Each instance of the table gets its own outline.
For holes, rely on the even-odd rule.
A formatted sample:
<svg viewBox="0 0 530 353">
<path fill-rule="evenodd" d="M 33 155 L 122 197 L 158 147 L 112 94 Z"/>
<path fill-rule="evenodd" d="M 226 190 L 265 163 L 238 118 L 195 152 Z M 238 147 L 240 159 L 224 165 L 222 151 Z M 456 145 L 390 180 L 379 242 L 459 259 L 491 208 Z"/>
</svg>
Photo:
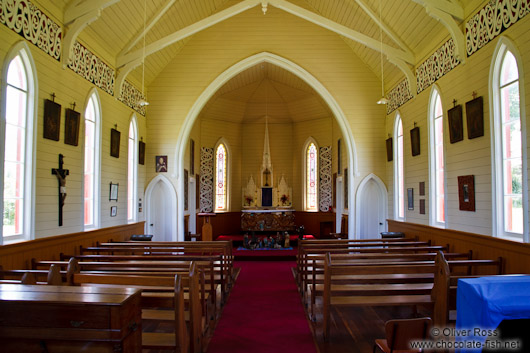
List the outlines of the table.
<svg viewBox="0 0 530 353">
<path fill-rule="evenodd" d="M 525 319 L 530 318 L 530 275 L 505 275 L 503 276 L 491 276 L 458 280 L 457 293 L 457 313 L 456 330 L 467 330 L 468 336 L 456 336 L 456 342 L 467 344 L 479 341 L 481 345 L 488 339 L 487 335 L 476 334 L 475 329 L 495 330 L 503 319 Z M 459 352 L 479 352 L 483 349 L 464 348 Z"/>
<path fill-rule="evenodd" d="M 12 352 L 54 352 L 141 352 L 141 290 L 129 288 L 92 287 L 4 284 L 0 284 L 0 338 L 2 342 L 1 351 Z"/>
</svg>

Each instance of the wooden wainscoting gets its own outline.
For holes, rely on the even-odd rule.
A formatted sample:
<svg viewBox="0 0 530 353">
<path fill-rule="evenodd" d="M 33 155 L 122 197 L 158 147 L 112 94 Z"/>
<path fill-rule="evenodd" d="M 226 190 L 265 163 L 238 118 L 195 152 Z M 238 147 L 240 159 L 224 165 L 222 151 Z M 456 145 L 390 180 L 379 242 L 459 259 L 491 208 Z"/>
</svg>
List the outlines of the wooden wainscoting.
<svg viewBox="0 0 530 353">
<path fill-rule="evenodd" d="M 389 231 L 398 232 L 404 232 L 406 236 L 411 237 L 416 236 L 421 240 L 430 240 L 437 245 L 441 245 L 450 244 L 450 250 L 456 252 L 465 252 L 473 249 L 474 258 L 481 259 L 494 259 L 498 257 L 503 257 L 505 264 L 505 273 L 509 274 L 524 273 L 530 273 L 530 244 L 511 241 L 494 237 L 448 229 L 442 229 L 424 225 L 391 220 L 387 220 Z"/>
<path fill-rule="evenodd" d="M 318 238 L 329 236 L 329 231 L 334 232 L 336 228 L 335 223 L 336 214 L 333 212 L 307 212 L 295 211 L 295 223 L 297 227 L 304 225 L 305 230 L 305 234 L 309 234 L 313 235 Z"/>
<path fill-rule="evenodd" d="M 75 233 L 65 234 L 0 246 L 0 264 L 6 269 L 29 269 L 31 259 L 35 258 L 39 260 L 59 260 L 59 253 L 74 254 L 78 254 L 79 250 L 79 246 L 94 246 L 96 242 L 106 242 L 111 239 L 117 241 L 128 240 L 132 234 L 144 234 L 144 222 L 129 224 Z"/>
</svg>

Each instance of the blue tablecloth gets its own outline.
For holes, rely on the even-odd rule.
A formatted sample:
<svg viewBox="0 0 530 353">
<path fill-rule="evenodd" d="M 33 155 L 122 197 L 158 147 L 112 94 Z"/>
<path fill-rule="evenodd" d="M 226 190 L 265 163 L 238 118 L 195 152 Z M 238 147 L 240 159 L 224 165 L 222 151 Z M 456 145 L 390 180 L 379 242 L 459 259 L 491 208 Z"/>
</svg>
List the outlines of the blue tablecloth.
<svg viewBox="0 0 530 353">
<path fill-rule="evenodd" d="M 530 276 L 518 275 L 509 275 L 505 276 L 496 276 L 465 279 L 459 279 L 457 289 L 457 311 L 456 332 L 466 333 L 456 336 L 456 342 L 461 342 L 466 347 L 473 343 L 479 343 L 483 345 L 488 338 L 495 340 L 496 336 L 488 337 L 488 330 L 495 330 L 504 319 L 523 319 L 530 318 Z M 459 352 L 480 352 L 483 348 L 462 348 Z"/>
</svg>

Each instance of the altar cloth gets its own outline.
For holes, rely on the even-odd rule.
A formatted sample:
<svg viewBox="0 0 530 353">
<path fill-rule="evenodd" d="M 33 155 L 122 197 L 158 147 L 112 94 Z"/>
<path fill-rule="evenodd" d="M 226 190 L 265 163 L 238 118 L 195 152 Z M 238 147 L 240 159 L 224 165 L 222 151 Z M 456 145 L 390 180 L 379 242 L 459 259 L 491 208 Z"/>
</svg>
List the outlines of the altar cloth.
<svg viewBox="0 0 530 353">
<path fill-rule="evenodd" d="M 470 335 L 460 335 L 455 337 L 456 342 L 468 346 L 473 343 L 481 347 L 488 338 L 495 340 L 495 336 L 488 337 L 487 330 L 495 330 L 503 320 L 524 319 L 530 318 L 530 275 L 506 275 L 504 276 L 491 276 L 458 280 L 457 293 L 457 313 L 456 330 L 466 330 Z M 483 348 L 462 348 L 457 352 L 481 352 Z"/>
</svg>

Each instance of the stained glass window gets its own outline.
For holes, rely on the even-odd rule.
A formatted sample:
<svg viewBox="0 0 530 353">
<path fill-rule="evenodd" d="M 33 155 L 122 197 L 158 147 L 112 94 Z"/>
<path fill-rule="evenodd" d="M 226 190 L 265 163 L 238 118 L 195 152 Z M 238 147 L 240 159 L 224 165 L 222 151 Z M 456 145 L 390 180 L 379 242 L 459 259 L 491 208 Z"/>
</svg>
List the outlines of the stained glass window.
<svg viewBox="0 0 530 353">
<path fill-rule="evenodd" d="M 307 148 L 306 153 L 306 210 L 313 211 L 317 211 L 318 209 L 318 158 L 316 145 L 314 143 L 310 143 Z"/>
<path fill-rule="evenodd" d="M 220 144 L 216 151 L 216 184 L 215 191 L 216 189 L 215 198 L 215 210 L 227 210 L 227 184 L 226 186 L 227 179 L 227 156 L 226 149 L 224 144 Z"/>
</svg>

